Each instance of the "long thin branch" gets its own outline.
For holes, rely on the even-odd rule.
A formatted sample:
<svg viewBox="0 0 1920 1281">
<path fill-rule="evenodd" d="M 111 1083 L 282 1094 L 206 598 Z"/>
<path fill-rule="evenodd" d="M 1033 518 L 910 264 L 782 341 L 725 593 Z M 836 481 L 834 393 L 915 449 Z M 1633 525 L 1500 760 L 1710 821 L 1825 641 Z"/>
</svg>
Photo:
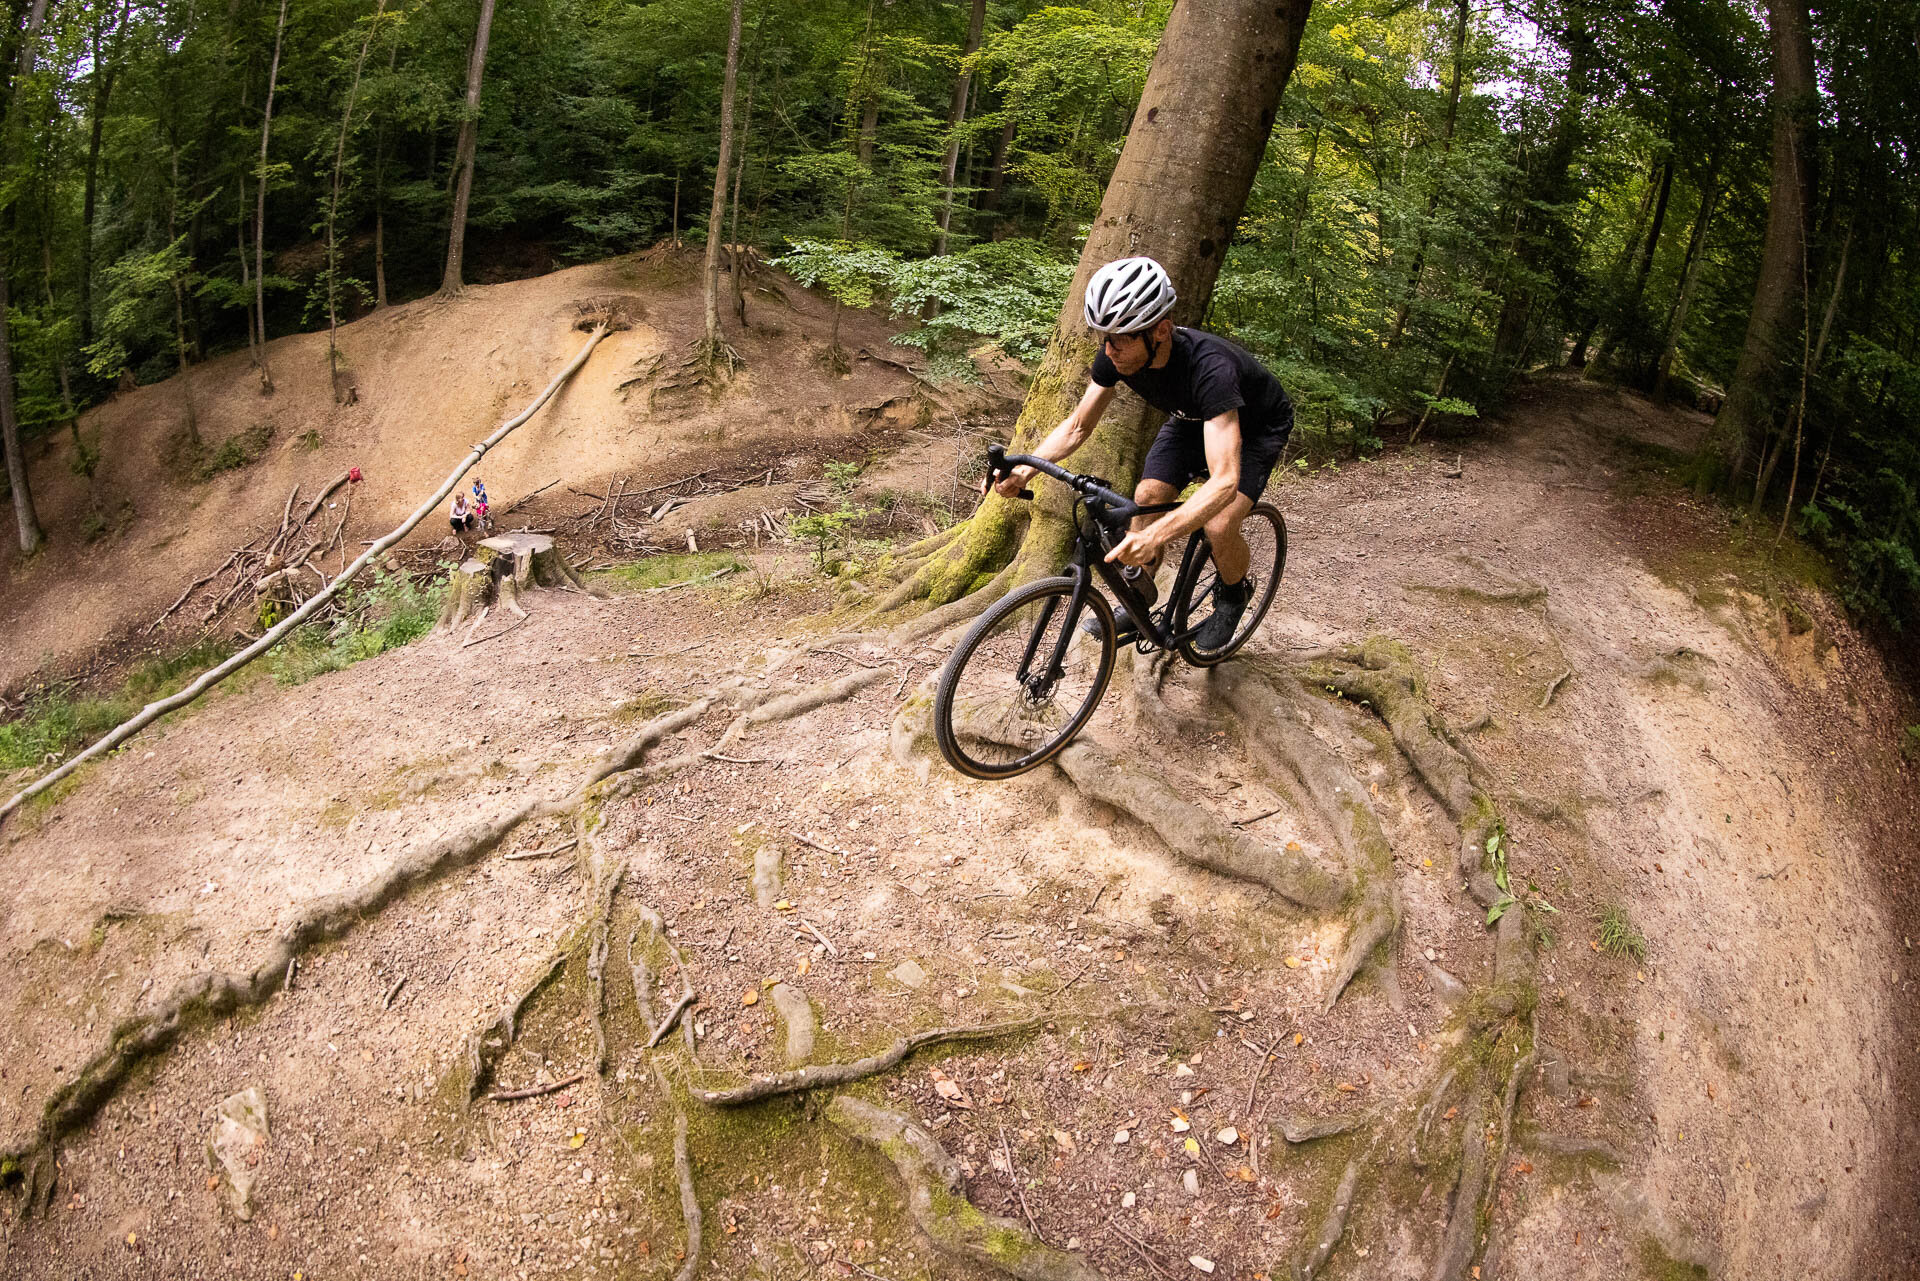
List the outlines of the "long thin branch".
<svg viewBox="0 0 1920 1281">
<path fill-rule="evenodd" d="M 840 1085 L 885 1071 L 900 1063 L 917 1048 L 937 1042 L 989 1039 L 1039 1027 L 1050 1017 L 1044 1015 L 1006 1023 L 933 1029 L 902 1038 L 881 1053 L 848 1063 L 807 1066 L 773 1076 L 756 1078 L 734 1089 L 715 1091 L 695 1091 L 693 1096 L 710 1105 L 722 1107 L 736 1106 L 787 1093 Z"/>
<path fill-rule="evenodd" d="M 529 419 L 571 378 L 609 331 L 604 324 L 594 330 L 582 348 L 525 410 L 500 426 L 493 434 L 474 446 L 437 490 L 399 527 L 376 541 L 329 585 L 251 645 L 205 673 L 175 695 L 155 701 L 78 754 L 18 792 L 0 808 L 0 821 L 26 801 L 74 772 L 87 761 L 111 751 L 158 718 L 192 702 L 228 676 L 264 654 L 311 617 L 347 583 L 432 513 L 488 451 Z"/>
</svg>

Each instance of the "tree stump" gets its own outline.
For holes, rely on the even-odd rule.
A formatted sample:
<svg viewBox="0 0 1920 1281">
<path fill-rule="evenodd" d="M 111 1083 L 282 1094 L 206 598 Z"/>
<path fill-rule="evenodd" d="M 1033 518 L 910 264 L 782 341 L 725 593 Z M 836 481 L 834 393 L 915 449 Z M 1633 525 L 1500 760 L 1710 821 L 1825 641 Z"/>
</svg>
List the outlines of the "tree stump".
<svg viewBox="0 0 1920 1281">
<path fill-rule="evenodd" d="M 439 625 L 445 628 L 457 626 L 476 615 L 484 607 L 498 602 L 524 618 L 525 611 L 520 602 L 522 591 L 535 587 L 587 589 L 548 535 L 516 532 L 492 536 L 475 545 L 473 556 L 455 569 Z"/>
</svg>

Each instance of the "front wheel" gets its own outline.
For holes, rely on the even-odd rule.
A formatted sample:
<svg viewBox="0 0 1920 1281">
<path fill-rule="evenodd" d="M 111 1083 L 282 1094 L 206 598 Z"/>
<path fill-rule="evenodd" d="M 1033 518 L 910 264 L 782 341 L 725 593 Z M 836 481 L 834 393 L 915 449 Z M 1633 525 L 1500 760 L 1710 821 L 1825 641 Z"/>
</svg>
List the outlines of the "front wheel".
<svg viewBox="0 0 1920 1281">
<path fill-rule="evenodd" d="M 1101 699 L 1111 675 L 1117 646 L 1116 628 L 1110 605 L 1098 591 L 1088 590 L 1078 611 L 1071 606 L 1078 582 L 1072 577 L 1053 577 L 1026 584 L 991 607 L 967 632 L 943 668 L 934 699 L 933 720 L 936 739 L 945 759 L 963 774 L 983 780 L 1006 779 L 1027 771 L 1057 755 L 1085 725 Z M 1092 621 L 1091 632 L 1076 626 L 1082 618 Z"/>
<path fill-rule="evenodd" d="M 1257 629 L 1271 605 L 1284 571 L 1287 551 L 1287 532 L 1284 518 L 1277 508 L 1265 502 L 1254 505 L 1242 523 L 1241 530 L 1250 552 L 1248 578 L 1253 592 L 1229 641 L 1218 649 L 1200 649 L 1195 632 L 1204 625 L 1214 610 L 1217 598 L 1218 572 L 1208 551 L 1207 557 L 1189 590 L 1185 614 L 1186 638 L 1179 643 L 1179 652 L 1188 663 L 1201 668 L 1217 665 L 1236 653 Z M 1193 539 L 1204 539 L 1204 533 L 1195 531 Z"/>
</svg>

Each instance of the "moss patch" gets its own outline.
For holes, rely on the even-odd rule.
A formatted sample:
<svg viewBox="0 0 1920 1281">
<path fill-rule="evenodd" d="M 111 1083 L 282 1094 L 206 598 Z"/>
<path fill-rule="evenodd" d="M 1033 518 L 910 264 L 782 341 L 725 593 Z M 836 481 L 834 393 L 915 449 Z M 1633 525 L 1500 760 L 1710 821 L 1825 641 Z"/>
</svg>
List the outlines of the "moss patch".
<svg viewBox="0 0 1920 1281">
<path fill-rule="evenodd" d="M 742 571 L 748 567 L 738 555 L 728 552 L 666 554 L 616 566 L 590 575 L 591 580 L 613 590 L 631 592 L 686 583 L 723 570 Z"/>
</svg>

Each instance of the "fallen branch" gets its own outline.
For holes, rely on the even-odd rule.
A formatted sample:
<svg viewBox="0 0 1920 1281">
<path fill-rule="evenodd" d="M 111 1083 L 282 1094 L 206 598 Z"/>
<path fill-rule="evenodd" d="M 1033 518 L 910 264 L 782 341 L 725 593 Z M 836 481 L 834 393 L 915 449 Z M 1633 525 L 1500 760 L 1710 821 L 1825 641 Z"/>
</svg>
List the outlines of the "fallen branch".
<svg viewBox="0 0 1920 1281">
<path fill-rule="evenodd" d="M 1551 680 L 1547 686 L 1540 704 L 1541 709 L 1545 709 L 1552 701 L 1558 689 L 1575 673 L 1570 668 Z"/>
<path fill-rule="evenodd" d="M 523 625 L 528 621 L 530 616 L 523 615 L 520 619 L 500 631 L 477 638 L 463 641 L 461 647 L 462 649 L 482 644 L 505 635 Z"/>
<path fill-rule="evenodd" d="M 556 855 L 575 848 L 578 843 L 578 838 L 573 838 L 556 845 L 527 851 L 515 851 L 503 855 L 504 861 L 516 861 L 537 859 Z"/>
<path fill-rule="evenodd" d="M 559 482 L 558 477 L 556 479 L 521 497 L 501 510 L 501 517 L 511 513 L 530 500 Z"/>
<path fill-rule="evenodd" d="M 486 1096 L 490 1101 L 510 1101 L 542 1096 L 553 1093 L 584 1081 L 587 1075 L 583 1072 L 577 1072 L 572 1075 L 556 1082 L 508 1091 L 493 1092 Z"/>
<path fill-rule="evenodd" d="M 716 1107 L 733 1107 L 792 1092 L 843 1085 L 891 1069 L 917 1049 L 930 1044 L 952 1041 L 986 1040 L 1029 1030 L 1046 1022 L 1050 1016 L 1036 1016 L 1028 1019 L 998 1024 L 936 1028 L 900 1039 L 883 1052 L 847 1063 L 806 1066 L 773 1076 L 754 1078 L 743 1085 L 727 1090 L 693 1092 L 700 1101 Z"/>
<path fill-rule="evenodd" d="M 493 447 L 530 418 L 576 373 L 609 330 L 604 324 L 594 330 L 580 350 L 523 412 L 508 420 L 470 450 L 441 485 L 399 527 L 375 541 L 325 589 L 314 596 L 252 644 L 205 673 L 176 694 L 155 701 L 88 747 L 18 792 L 0 808 L 0 821 L 30 798 L 46 790 L 91 759 L 106 754 L 163 715 L 191 703 L 228 676 L 260 657 L 310 618 L 350 580 L 435 511 L 475 464 Z"/>
</svg>

